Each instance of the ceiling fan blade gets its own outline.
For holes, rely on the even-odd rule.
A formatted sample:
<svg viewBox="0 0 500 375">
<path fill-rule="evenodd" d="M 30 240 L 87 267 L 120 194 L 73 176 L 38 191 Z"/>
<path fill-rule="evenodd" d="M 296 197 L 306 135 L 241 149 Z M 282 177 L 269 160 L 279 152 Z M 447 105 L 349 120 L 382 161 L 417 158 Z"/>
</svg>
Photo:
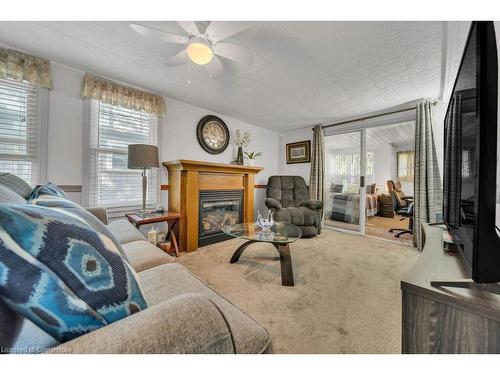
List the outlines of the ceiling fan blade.
<svg viewBox="0 0 500 375">
<path fill-rule="evenodd" d="M 166 62 L 163 64 L 168 67 L 176 66 L 184 64 L 188 62 L 188 57 L 186 49 L 184 49 L 178 53 L 171 58 Z"/>
<path fill-rule="evenodd" d="M 243 47 L 235 44 L 229 43 L 219 43 L 214 46 L 214 53 L 219 56 L 235 61 L 239 63 L 250 65 L 254 63 L 254 56 L 250 51 Z"/>
<path fill-rule="evenodd" d="M 177 24 L 185 31 L 190 35 L 198 36 L 201 34 L 200 33 L 196 25 L 193 21 L 177 21 Z"/>
<path fill-rule="evenodd" d="M 213 21 L 208 25 L 205 33 L 212 42 L 215 43 L 238 33 L 248 28 L 248 25 L 242 22 Z"/>
<path fill-rule="evenodd" d="M 221 76 L 223 71 L 223 66 L 220 60 L 217 56 L 213 56 L 212 60 L 209 64 L 205 65 L 206 68 L 211 78 L 217 78 Z"/>
<path fill-rule="evenodd" d="M 135 31 L 143 36 L 150 37 L 156 40 L 165 42 L 181 44 L 186 44 L 189 38 L 182 36 L 178 35 L 169 33 L 164 31 L 148 27 L 137 24 L 130 24 L 130 27 Z"/>
</svg>

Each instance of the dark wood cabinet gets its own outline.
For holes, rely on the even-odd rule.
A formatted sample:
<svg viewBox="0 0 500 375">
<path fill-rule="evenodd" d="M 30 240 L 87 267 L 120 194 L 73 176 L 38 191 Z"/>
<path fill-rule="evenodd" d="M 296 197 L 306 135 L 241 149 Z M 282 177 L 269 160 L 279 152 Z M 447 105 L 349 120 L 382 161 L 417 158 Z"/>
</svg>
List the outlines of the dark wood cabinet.
<svg viewBox="0 0 500 375">
<path fill-rule="evenodd" d="M 378 211 L 377 215 L 383 217 L 393 218 L 395 215 L 391 196 L 383 194 L 378 196 Z"/>
<path fill-rule="evenodd" d="M 474 289 L 446 287 L 433 287 L 431 281 L 468 281 L 468 276 L 464 269 L 460 256 L 443 251 L 442 244 L 442 231 L 447 228 L 423 224 L 422 228 L 425 239 L 423 251 L 413 267 L 401 281 L 402 299 L 402 354 L 427 354 L 442 353 L 449 354 L 468 353 L 472 354 L 493 353 L 500 353 L 500 296 L 481 289 L 482 285 L 478 284 Z"/>
</svg>

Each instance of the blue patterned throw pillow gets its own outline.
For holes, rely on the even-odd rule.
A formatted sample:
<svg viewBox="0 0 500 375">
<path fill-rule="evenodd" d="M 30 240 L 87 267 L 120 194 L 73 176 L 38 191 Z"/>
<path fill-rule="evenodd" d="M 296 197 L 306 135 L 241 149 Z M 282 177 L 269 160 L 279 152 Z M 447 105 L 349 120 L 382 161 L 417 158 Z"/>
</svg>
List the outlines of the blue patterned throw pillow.
<svg viewBox="0 0 500 375">
<path fill-rule="evenodd" d="M 82 219 L 75 215 L 57 209 L 26 204 L 0 204 L 0 299 L 16 312 L 32 321 L 60 342 L 67 341 L 121 319 L 146 308 L 147 306 L 133 269 L 119 253 L 112 240 L 104 234 L 97 232 Z"/>
<path fill-rule="evenodd" d="M 65 192 L 60 188 L 56 185 L 50 182 L 47 183 L 43 185 L 37 185 L 32 191 L 28 199 L 28 200 L 32 200 L 37 198 L 41 195 L 44 195 L 57 196 L 62 198 L 69 199 L 69 198 Z"/>
<path fill-rule="evenodd" d="M 119 241 L 115 237 L 99 219 L 76 203 L 70 200 L 57 195 L 52 194 L 51 191 L 43 190 L 38 193 L 36 198 L 32 197 L 28 202 L 29 204 L 46 207 L 50 207 L 59 210 L 75 215 L 84 220 L 88 224 L 93 227 L 93 229 L 111 239 L 123 257 L 128 260 L 124 251 Z"/>
</svg>

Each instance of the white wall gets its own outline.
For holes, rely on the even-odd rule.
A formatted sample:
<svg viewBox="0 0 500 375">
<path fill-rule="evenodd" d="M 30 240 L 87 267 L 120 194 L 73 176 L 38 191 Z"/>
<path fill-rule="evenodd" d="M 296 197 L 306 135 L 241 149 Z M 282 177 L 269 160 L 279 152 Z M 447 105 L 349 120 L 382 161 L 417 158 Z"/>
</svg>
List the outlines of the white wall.
<svg viewBox="0 0 500 375">
<path fill-rule="evenodd" d="M 256 184 L 265 184 L 269 175 L 278 174 L 279 168 L 279 151 L 280 139 L 278 133 L 232 118 L 197 107 L 166 98 L 166 106 L 167 110 L 161 130 L 161 136 L 159 140 L 160 160 L 165 161 L 179 159 L 189 159 L 228 163 L 235 158 L 237 149 L 233 142 L 233 133 L 236 129 L 249 130 L 253 138 L 247 150 L 255 150 L 263 153 L 262 157 L 258 159 L 256 165 L 265 167 L 263 171 L 256 176 Z M 53 81 L 53 90 L 49 90 L 49 132 L 47 177 L 49 181 L 61 185 L 81 185 L 83 164 L 82 158 L 83 130 L 83 101 L 80 97 L 80 93 L 84 72 L 57 64 L 52 63 Z M 212 155 L 205 152 L 199 145 L 196 138 L 196 127 L 200 119 L 207 114 L 211 114 L 221 117 L 225 122 L 231 132 L 231 143 L 223 153 L 218 155 Z M 262 210 L 264 206 L 265 189 L 257 189 L 255 199 L 257 209 Z M 166 184 L 167 178 L 166 169 L 161 167 L 161 182 Z M 81 195 L 73 192 L 71 198 L 81 203 Z M 162 191 L 162 202 L 166 207 L 167 201 L 167 193 Z"/>
<path fill-rule="evenodd" d="M 202 160 L 213 162 L 229 163 L 236 158 L 237 148 L 232 140 L 226 150 L 218 155 L 210 155 L 202 149 L 196 138 L 196 127 L 199 120 L 207 114 L 213 114 L 219 116 L 226 124 L 231 134 L 231 139 L 234 140 L 234 133 L 236 129 L 247 130 L 251 132 L 251 141 L 246 150 L 262 152 L 263 156 L 257 159 L 256 165 L 264 167 L 264 170 L 257 174 L 255 180 L 255 184 L 266 184 L 269 176 L 279 173 L 279 134 L 275 132 L 235 119 L 187 104 L 167 99 L 167 112 L 163 122 L 161 138 L 160 160 L 165 161 L 184 159 Z M 255 210 L 264 211 L 265 189 L 257 189 L 255 197 Z M 166 168 L 162 168 L 161 178 L 162 184 L 167 182 L 167 173 Z M 166 204 L 166 194 L 164 194 L 164 204 Z"/>
<path fill-rule="evenodd" d="M 374 157 L 373 164 L 373 181 L 369 181 L 367 178 L 367 184 L 376 183 L 380 193 L 386 193 L 385 184 L 388 179 L 395 180 L 396 175 L 395 154 L 394 148 L 388 143 L 385 147 L 381 146 L 372 147 L 368 142 L 367 144 L 367 152 L 373 152 Z M 409 193 L 405 193 L 409 195 Z"/>
</svg>

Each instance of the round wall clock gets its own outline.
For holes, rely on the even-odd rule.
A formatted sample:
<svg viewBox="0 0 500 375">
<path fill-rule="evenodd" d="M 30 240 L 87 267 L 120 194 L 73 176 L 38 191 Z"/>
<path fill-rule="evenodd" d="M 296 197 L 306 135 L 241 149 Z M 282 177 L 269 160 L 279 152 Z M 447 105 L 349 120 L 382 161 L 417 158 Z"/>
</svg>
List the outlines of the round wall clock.
<svg viewBox="0 0 500 375">
<path fill-rule="evenodd" d="M 206 152 L 213 154 L 218 154 L 223 152 L 227 147 L 229 143 L 230 134 L 226 125 L 222 119 L 212 115 L 207 115 L 200 120 L 197 127 L 197 138 L 200 145 Z"/>
</svg>

